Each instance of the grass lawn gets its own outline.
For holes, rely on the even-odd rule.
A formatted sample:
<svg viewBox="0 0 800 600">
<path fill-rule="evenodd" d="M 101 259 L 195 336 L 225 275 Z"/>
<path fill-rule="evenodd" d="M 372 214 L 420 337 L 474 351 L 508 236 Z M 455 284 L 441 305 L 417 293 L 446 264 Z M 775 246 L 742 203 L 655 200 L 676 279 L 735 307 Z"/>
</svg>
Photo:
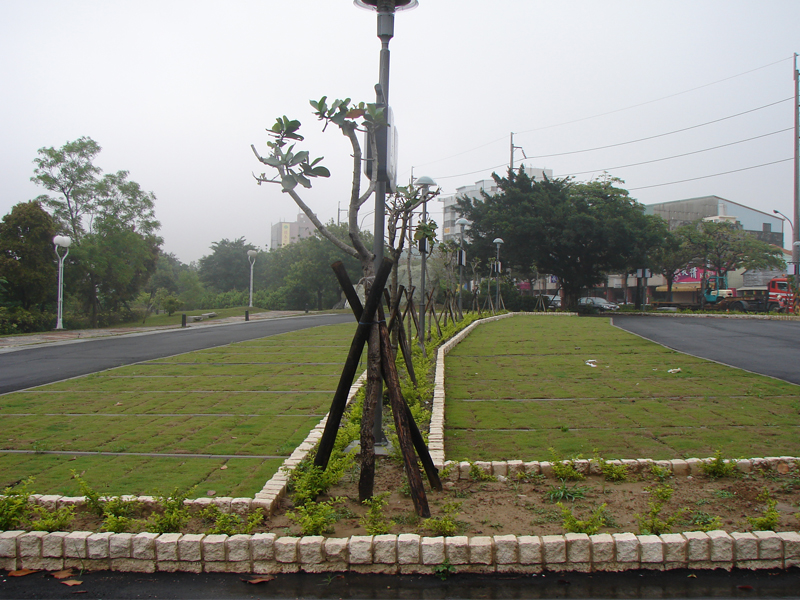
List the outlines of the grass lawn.
<svg viewBox="0 0 800 600">
<path fill-rule="evenodd" d="M 189 316 L 195 316 L 213 312 L 217 314 L 217 319 L 239 316 L 244 318 L 245 312 L 249 310 L 251 315 L 270 311 L 256 307 L 251 308 L 242 306 L 223 309 L 201 309 L 189 311 L 179 310 L 170 315 L 164 312 L 157 314 L 150 314 L 143 324 L 140 320 L 120 325 L 124 327 L 138 326 L 155 327 L 173 325 L 181 325 L 182 314 Z"/>
<path fill-rule="evenodd" d="M 80 489 L 70 477 L 70 470 L 78 471 L 92 487 L 106 494 L 156 494 L 197 485 L 194 496 L 204 496 L 212 489 L 217 496 L 252 496 L 259 490 L 328 411 L 355 328 L 350 324 L 314 328 L 133 365 L 2 396 L 0 403 L 3 426 L 0 435 L 0 489 L 32 475 L 34 492 L 77 495 Z M 111 452 L 113 456 L 81 456 L 71 452 Z M 21 455 L 1 450 L 30 451 Z M 50 450 L 68 454 L 45 454 Z M 137 456 L 143 452 L 156 456 Z"/>
<path fill-rule="evenodd" d="M 728 457 L 797 455 L 800 428 L 800 387 L 672 351 L 611 326 L 608 318 L 533 318 L 517 317 L 481 325 L 446 356 L 446 456 L 453 460 L 550 460 L 552 447 L 561 456 L 591 456 L 596 448 L 604 458 L 656 458 L 707 457 L 719 450 Z M 589 360 L 595 360 L 596 368 L 585 364 Z M 679 373 L 667 372 L 679 368 Z"/>
</svg>

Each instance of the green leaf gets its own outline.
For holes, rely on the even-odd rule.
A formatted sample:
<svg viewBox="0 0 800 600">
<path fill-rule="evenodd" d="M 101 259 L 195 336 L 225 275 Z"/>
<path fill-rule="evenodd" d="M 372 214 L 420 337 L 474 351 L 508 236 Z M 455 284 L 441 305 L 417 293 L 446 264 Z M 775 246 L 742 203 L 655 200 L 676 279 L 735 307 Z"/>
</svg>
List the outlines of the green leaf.
<svg viewBox="0 0 800 600">
<path fill-rule="evenodd" d="M 300 174 L 293 174 L 296 181 L 306 188 L 309 189 L 311 188 L 311 184 L 310 180 L 305 177 L 304 175 Z"/>
<path fill-rule="evenodd" d="M 322 166 L 314 167 L 311 172 L 312 172 L 313 176 L 318 177 L 330 177 L 330 171 L 326 167 Z"/>
<path fill-rule="evenodd" d="M 289 166 L 294 166 L 301 163 L 307 161 L 309 155 L 307 151 L 300 151 L 292 157 L 289 161 Z"/>
<path fill-rule="evenodd" d="M 283 176 L 281 180 L 282 186 L 285 191 L 289 191 L 293 190 L 296 186 L 297 182 L 294 176 L 290 173 L 284 176 Z"/>
</svg>

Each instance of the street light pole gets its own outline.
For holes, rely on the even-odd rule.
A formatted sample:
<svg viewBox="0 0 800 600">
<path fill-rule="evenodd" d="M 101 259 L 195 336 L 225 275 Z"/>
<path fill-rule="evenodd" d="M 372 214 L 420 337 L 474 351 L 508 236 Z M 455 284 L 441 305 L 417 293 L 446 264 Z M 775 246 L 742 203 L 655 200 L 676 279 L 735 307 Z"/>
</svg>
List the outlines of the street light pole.
<svg viewBox="0 0 800 600">
<path fill-rule="evenodd" d="M 58 284 L 57 307 L 57 319 L 56 330 L 63 330 L 63 267 L 64 261 L 68 254 L 71 243 L 71 239 L 67 236 L 55 236 L 53 240 L 55 252 L 58 258 Z M 59 253 L 59 247 L 66 249 L 62 257 Z"/>
<path fill-rule="evenodd" d="M 254 263 L 256 259 L 257 255 L 257 251 L 253 250 L 248 250 L 247 252 L 248 260 L 250 264 L 250 275 L 249 298 L 249 307 L 252 308 L 253 306 L 253 271 Z"/>
<path fill-rule="evenodd" d="M 390 61 L 389 44 L 394 32 L 394 13 L 398 10 L 410 9 L 417 6 L 417 0 L 354 0 L 354 5 L 377 11 L 377 35 L 381 42 L 379 69 L 379 83 L 376 87 L 377 104 L 384 106 L 387 118 L 389 111 L 389 71 Z M 388 181 L 389 166 L 387 163 L 389 134 L 380 137 L 377 152 L 377 161 L 372 168 L 372 176 L 376 182 L 375 199 L 373 262 L 373 270 L 376 275 L 383 260 L 385 229 L 385 199 Z M 377 445 L 383 445 L 385 439 L 381 428 L 382 416 L 382 403 L 379 399 L 376 405 L 373 431 Z M 378 175 L 382 168 L 385 175 Z M 377 385 L 382 388 L 380 380 Z"/>
<path fill-rule="evenodd" d="M 425 325 L 426 303 L 425 291 L 426 273 L 426 263 L 427 255 L 429 250 L 428 246 L 429 242 L 426 237 L 420 240 L 421 262 L 421 279 L 420 283 L 421 297 L 419 312 L 419 322 L 420 328 L 418 336 L 418 341 L 425 356 Z M 423 225 L 427 223 L 427 200 L 430 194 L 430 188 L 437 185 L 431 177 L 423 176 L 416 180 L 416 185 L 420 186 L 422 190 L 422 217 L 420 221 Z"/>
<path fill-rule="evenodd" d="M 499 311 L 499 300 L 500 296 L 499 289 L 500 262 L 500 247 L 504 242 L 501 238 L 497 238 L 492 241 L 496 246 L 496 261 L 495 265 L 496 271 L 496 311 Z"/>
<path fill-rule="evenodd" d="M 462 297 L 463 285 L 463 268 L 465 260 L 464 249 L 464 236 L 465 226 L 469 222 L 463 217 L 457 220 L 455 224 L 460 226 L 460 243 L 459 266 L 459 312 L 463 313 Z"/>
</svg>

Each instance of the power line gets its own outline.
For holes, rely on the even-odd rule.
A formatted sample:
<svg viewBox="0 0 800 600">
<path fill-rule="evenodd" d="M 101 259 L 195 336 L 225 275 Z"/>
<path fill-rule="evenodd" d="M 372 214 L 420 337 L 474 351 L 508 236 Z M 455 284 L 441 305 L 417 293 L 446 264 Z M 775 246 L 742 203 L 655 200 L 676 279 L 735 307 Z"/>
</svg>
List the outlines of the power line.
<svg viewBox="0 0 800 600">
<path fill-rule="evenodd" d="M 754 112 L 779 104 L 793 100 L 793 96 L 785 99 L 774 102 L 752 109 L 732 115 L 688 127 L 660 134 L 623 142 L 597 147 L 587 149 L 542 155 L 528 157 L 528 159 L 533 159 L 555 157 L 583 153 L 612 148 L 650 140 L 668 136 L 713 124 Z"/>
<path fill-rule="evenodd" d="M 745 171 L 781 163 L 790 161 L 794 158 L 788 158 L 784 159 L 743 168 L 719 173 L 692 178 L 682 180 L 632 188 L 628 188 L 628 191 L 631 191 L 659 187 L 709 178 Z"/>
<path fill-rule="evenodd" d="M 564 177 L 579 175 L 601 171 L 609 171 L 648 164 L 674 159 L 710 151 L 739 144 L 792 130 L 792 126 L 780 130 L 769 133 L 708 148 L 651 160 L 600 169 L 594 169 L 586 171 L 566 174 Z"/>
<path fill-rule="evenodd" d="M 702 85 L 648 101 L 602 113 L 560 123 L 532 129 L 516 132 L 521 134 L 544 130 L 585 121 L 647 105 L 712 86 L 733 79 L 773 66 L 791 58 L 787 57 L 747 71 Z M 505 136 L 450 156 L 414 166 L 426 166 L 454 158 L 474 151 L 496 143 L 505 140 Z M 463 175 L 475 174 L 477 171 Z"/>
<path fill-rule="evenodd" d="M 745 72 L 718 80 L 709 83 L 655 99 L 626 107 L 574 120 L 560 123 L 519 132 L 516 132 L 520 134 L 544 130 L 557 127 L 580 122 L 591 119 L 616 113 L 650 104 L 702 89 L 720 83 L 746 75 L 751 73 L 780 63 L 793 57 L 787 57 L 760 67 L 755 68 Z"/>
<path fill-rule="evenodd" d="M 668 136 L 713 124 L 734 118 L 771 107 L 794 99 L 790 97 L 785 99 L 777 101 L 738 113 L 717 119 L 664 133 L 628 141 L 593 148 L 557 153 L 527 157 L 528 160 L 577 154 L 612 148 L 641 142 Z M 465 176 L 480 173 L 484 173 L 504 166 L 508 163 L 503 163 L 494 166 L 456 175 L 446 176 L 437 176 L 436 179 L 441 180 Z"/>
</svg>

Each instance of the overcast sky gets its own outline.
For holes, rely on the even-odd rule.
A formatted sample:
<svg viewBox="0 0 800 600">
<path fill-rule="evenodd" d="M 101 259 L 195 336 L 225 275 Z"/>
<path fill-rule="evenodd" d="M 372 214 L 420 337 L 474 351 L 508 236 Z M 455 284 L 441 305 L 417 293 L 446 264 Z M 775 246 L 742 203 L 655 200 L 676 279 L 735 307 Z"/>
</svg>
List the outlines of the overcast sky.
<svg viewBox="0 0 800 600">
<path fill-rule="evenodd" d="M 771 213 L 775 208 L 792 217 L 793 54 L 800 48 L 800 3 L 796 0 L 550 0 L 420 0 L 417 9 L 398 13 L 392 42 L 390 99 L 399 129 L 399 180 L 406 183 L 411 173 L 433 176 L 446 194 L 508 168 L 510 131 L 529 159 L 517 151 L 517 162 L 587 181 L 606 170 L 624 180 L 633 197 L 645 204 L 713 194 Z M 270 224 L 295 219 L 298 209 L 277 186 L 256 186 L 251 173 L 262 171 L 250 148 L 251 143 L 266 152 L 266 132 L 280 114 L 301 120 L 311 156 L 324 156 L 333 177 L 317 181 L 305 197 L 323 221 L 337 218 L 337 202 L 346 207 L 350 182 L 349 146 L 335 128 L 323 134 L 307 101 L 325 95 L 373 102 L 379 51 L 375 13 L 355 7 L 350 0 L 263 0 L 214 2 L 203 0 L 0 0 L 0 213 L 45 191 L 30 182 L 37 150 L 89 135 L 104 148 L 95 163 L 107 172 L 130 170 L 130 177 L 155 194 L 165 249 L 187 263 L 208 254 L 211 242 L 241 237 L 261 248 L 269 248 Z M 737 173 L 696 179 L 729 171 Z"/>
</svg>

